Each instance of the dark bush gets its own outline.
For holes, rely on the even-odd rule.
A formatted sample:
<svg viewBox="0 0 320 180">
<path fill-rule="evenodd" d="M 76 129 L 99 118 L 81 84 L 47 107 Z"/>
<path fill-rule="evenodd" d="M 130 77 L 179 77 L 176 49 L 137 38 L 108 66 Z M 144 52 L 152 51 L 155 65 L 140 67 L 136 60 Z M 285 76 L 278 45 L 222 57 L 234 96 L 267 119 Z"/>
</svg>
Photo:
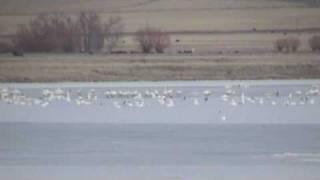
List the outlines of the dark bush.
<svg viewBox="0 0 320 180">
<path fill-rule="evenodd" d="M 154 33 L 155 29 L 154 28 L 146 27 L 146 28 L 138 30 L 135 35 L 135 39 L 138 43 L 143 53 L 150 53 L 154 47 L 153 36 L 154 38 Z"/>
<path fill-rule="evenodd" d="M 169 34 L 164 32 L 159 29 L 150 27 L 145 27 L 147 28 L 141 29 L 136 32 L 135 39 L 138 43 L 143 53 L 150 53 L 154 50 L 158 53 L 163 53 L 165 49 L 166 48 L 170 46 L 170 36 Z"/>
<path fill-rule="evenodd" d="M 276 40 L 274 44 L 277 51 L 282 52 L 296 52 L 298 49 L 300 45 L 300 40 L 294 37 L 286 37 L 288 38 L 284 38 Z"/>
<path fill-rule="evenodd" d="M 320 35 L 316 35 L 312 36 L 309 40 L 309 45 L 311 49 L 311 50 L 315 52 L 316 51 L 320 51 Z"/>
<path fill-rule="evenodd" d="M 0 40 L 0 53 L 7 53 L 11 52 L 12 48 L 12 45 L 10 43 L 6 42 L 1 42 Z"/>
<path fill-rule="evenodd" d="M 154 43 L 154 47 L 156 52 L 159 53 L 164 53 L 164 50 L 168 47 L 169 47 L 171 42 L 170 41 L 170 37 L 168 33 L 163 32 L 159 30 L 160 31 L 155 32 Z"/>
</svg>

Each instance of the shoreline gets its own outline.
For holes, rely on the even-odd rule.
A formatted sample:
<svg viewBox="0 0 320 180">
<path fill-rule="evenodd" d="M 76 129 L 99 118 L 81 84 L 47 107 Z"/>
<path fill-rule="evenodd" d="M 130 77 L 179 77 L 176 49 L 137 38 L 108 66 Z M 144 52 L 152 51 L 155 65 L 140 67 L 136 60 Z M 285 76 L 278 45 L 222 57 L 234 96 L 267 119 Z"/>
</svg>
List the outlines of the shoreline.
<svg viewBox="0 0 320 180">
<path fill-rule="evenodd" d="M 276 86 L 280 85 L 282 86 L 305 85 L 311 85 L 320 84 L 320 78 L 318 79 L 299 79 L 279 80 L 281 79 L 274 80 L 270 79 L 260 80 L 210 80 L 182 81 L 125 81 L 103 82 L 23 82 L 19 83 L 13 82 L 6 82 L 4 83 L 0 82 L 0 88 L 77 88 L 84 87 L 89 88 L 93 87 L 106 88 L 142 88 L 153 87 L 157 88 L 162 87 L 212 87 L 233 86 L 237 85 L 250 86 Z"/>
</svg>

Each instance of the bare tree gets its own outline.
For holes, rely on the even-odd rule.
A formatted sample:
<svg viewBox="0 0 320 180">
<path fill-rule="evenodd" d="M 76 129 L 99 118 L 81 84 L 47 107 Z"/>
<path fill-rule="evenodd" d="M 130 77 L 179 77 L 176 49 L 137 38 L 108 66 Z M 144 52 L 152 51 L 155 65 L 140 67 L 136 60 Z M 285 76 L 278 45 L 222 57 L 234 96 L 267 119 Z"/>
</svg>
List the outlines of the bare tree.
<svg viewBox="0 0 320 180">
<path fill-rule="evenodd" d="M 15 49 L 19 49 L 32 52 L 72 52 L 83 51 L 89 53 L 93 53 L 102 49 L 104 45 L 105 32 L 107 41 L 108 49 L 112 50 L 117 45 L 122 33 L 123 26 L 120 18 L 110 18 L 107 24 L 103 24 L 101 21 L 99 16 L 96 12 L 84 11 L 75 17 L 68 16 L 62 13 L 58 13 L 42 14 L 33 19 L 27 24 L 19 26 L 16 33 L 15 37 L 12 42 L 13 42 Z"/>
<path fill-rule="evenodd" d="M 14 48 L 26 51 L 37 52 L 71 52 L 76 51 L 79 47 L 79 43 L 77 35 L 75 32 L 77 32 L 77 27 L 75 21 L 72 20 L 71 17 L 65 15 L 61 13 L 53 13 L 51 14 L 42 14 L 38 16 L 34 19 L 29 22 L 29 24 L 24 25 L 20 25 L 17 30 L 16 35 L 13 41 Z"/>
<path fill-rule="evenodd" d="M 100 19 L 99 15 L 96 12 L 92 11 L 84 11 L 79 14 L 78 21 L 78 25 L 80 33 L 82 37 L 82 50 L 89 53 L 100 50 L 103 46 L 104 42 L 103 33 L 103 26 Z"/>
<path fill-rule="evenodd" d="M 104 36 L 106 41 L 105 43 L 107 48 L 107 52 L 110 53 L 111 53 L 114 48 L 118 46 L 119 43 L 121 38 L 122 38 L 124 26 L 122 22 L 122 18 L 120 17 L 110 17 L 107 23 L 105 23 L 104 28 Z"/>
</svg>

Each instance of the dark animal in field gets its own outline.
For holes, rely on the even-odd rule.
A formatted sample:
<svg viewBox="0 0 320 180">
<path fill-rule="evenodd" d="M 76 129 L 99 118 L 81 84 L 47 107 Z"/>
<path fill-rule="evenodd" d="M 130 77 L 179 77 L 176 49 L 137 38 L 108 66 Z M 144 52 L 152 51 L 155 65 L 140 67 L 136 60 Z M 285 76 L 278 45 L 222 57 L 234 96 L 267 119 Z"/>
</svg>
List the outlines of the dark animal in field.
<svg viewBox="0 0 320 180">
<path fill-rule="evenodd" d="M 319 51 L 320 53 L 320 35 L 316 35 L 312 36 L 309 40 L 309 45 L 312 51 L 314 52 Z"/>
<path fill-rule="evenodd" d="M 140 54 L 142 52 L 137 51 L 133 51 L 133 50 L 128 53 L 133 54 Z"/>
<path fill-rule="evenodd" d="M 179 54 L 193 54 L 195 51 L 196 50 L 192 48 L 192 49 L 183 50 L 179 50 L 178 53 Z"/>
<path fill-rule="evenodd" d="M 23 57 L 24 56 L 24 52 L 21 50 L 16 50 L 18 49 L 12 51 L 12 53 L 13 56 L 18 56 Z"/>
<path fill-rule="evenodd" d="M 114 51 L 111 51 L 111 54 L 128 54 L 128 52 L 124 50 L 118 50 Z"/>
</svg>

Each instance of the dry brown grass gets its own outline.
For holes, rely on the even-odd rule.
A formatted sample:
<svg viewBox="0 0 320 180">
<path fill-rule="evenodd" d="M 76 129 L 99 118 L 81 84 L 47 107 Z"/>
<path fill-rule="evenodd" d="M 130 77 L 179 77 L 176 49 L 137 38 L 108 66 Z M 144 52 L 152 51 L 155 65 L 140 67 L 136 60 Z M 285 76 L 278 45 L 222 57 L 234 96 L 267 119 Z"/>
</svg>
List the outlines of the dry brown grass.
<svg viewBox="0 0 320 180">
<path fill-rule="evenodd" d="M 320 78 L 320 65 L 318 56 L 311 54 L 289 54 L 285 55 L 281 54 L 267 54 L 263 55 L 247 56 L 248 55 L 227 56 L 219 56 L 215 57 L 207 56 L 119 56 L 100 56 L 96 55 L 92 56 L 66 55 L 28 55 L 23 58 L 4 56 L 0 57 L 0 82 L 44 82 L 67 81 L 131 81 L 146 80 L 150 81 L 173 80 L 213 80 L 236 79 L 286 79 L 309 78 Z"/>
<path fill-rule="evenodd" d="M 319 22 L 320 15 L 319 8 L 307 8 L 303 7 L 287 6 L 284 8 L 251 8 L 245 7 L 237 9 L 228 8 L 220 9 L 213 6 L 200 9 L 190 8 L 190 7 L 178 10 L 170 7 L 164 8 L 161 9 L 161 3 L 158 9 L 145 7 L 135 10 L 126 9 L 119 11 L 106 11 L 93 7 L 93 10 L 96 10 L 100 12 L 102 19 L 106 21 L 111 16 L 121 16 L 125 25 L 125 31 L 134 32 L 149 23 L 170 31 L 191 30 L 240 30 L 250 30 L 254 28 L 258 29 L 290 29 L 301 28 L 320 27 Z M 36 10 L 34 10 L 36 6 L 30 7 L 26 6 L 14 12 L 15 11 L 0 13 L 0 24 L 6 26 L 6 33 L 14 32 L 17 25 L 28 22 L 35 14 Z M 81 10 L 86 9 L 91 6 L 85 6 L 79 7 L 75 10 L 67 6 L 63 6 L 59 8 L 53 8 L 48 5 L 47 6 L 38 8 L 38 11 L 44 12 L 49 11 L 64 11 L 68 13 L 75 14 Z M 89 0 L 88 4 L 97 5 L 90 1 Z M 103 4 L 109 1 L 102 1 L 99 3 Z M 28 13 L 24 13 L 23 11 L 29 11 Z M 50 9 L 45 10 L 48 6 Z M 102 5 L 103 7 L 107 5 Z"/>
</svg>

